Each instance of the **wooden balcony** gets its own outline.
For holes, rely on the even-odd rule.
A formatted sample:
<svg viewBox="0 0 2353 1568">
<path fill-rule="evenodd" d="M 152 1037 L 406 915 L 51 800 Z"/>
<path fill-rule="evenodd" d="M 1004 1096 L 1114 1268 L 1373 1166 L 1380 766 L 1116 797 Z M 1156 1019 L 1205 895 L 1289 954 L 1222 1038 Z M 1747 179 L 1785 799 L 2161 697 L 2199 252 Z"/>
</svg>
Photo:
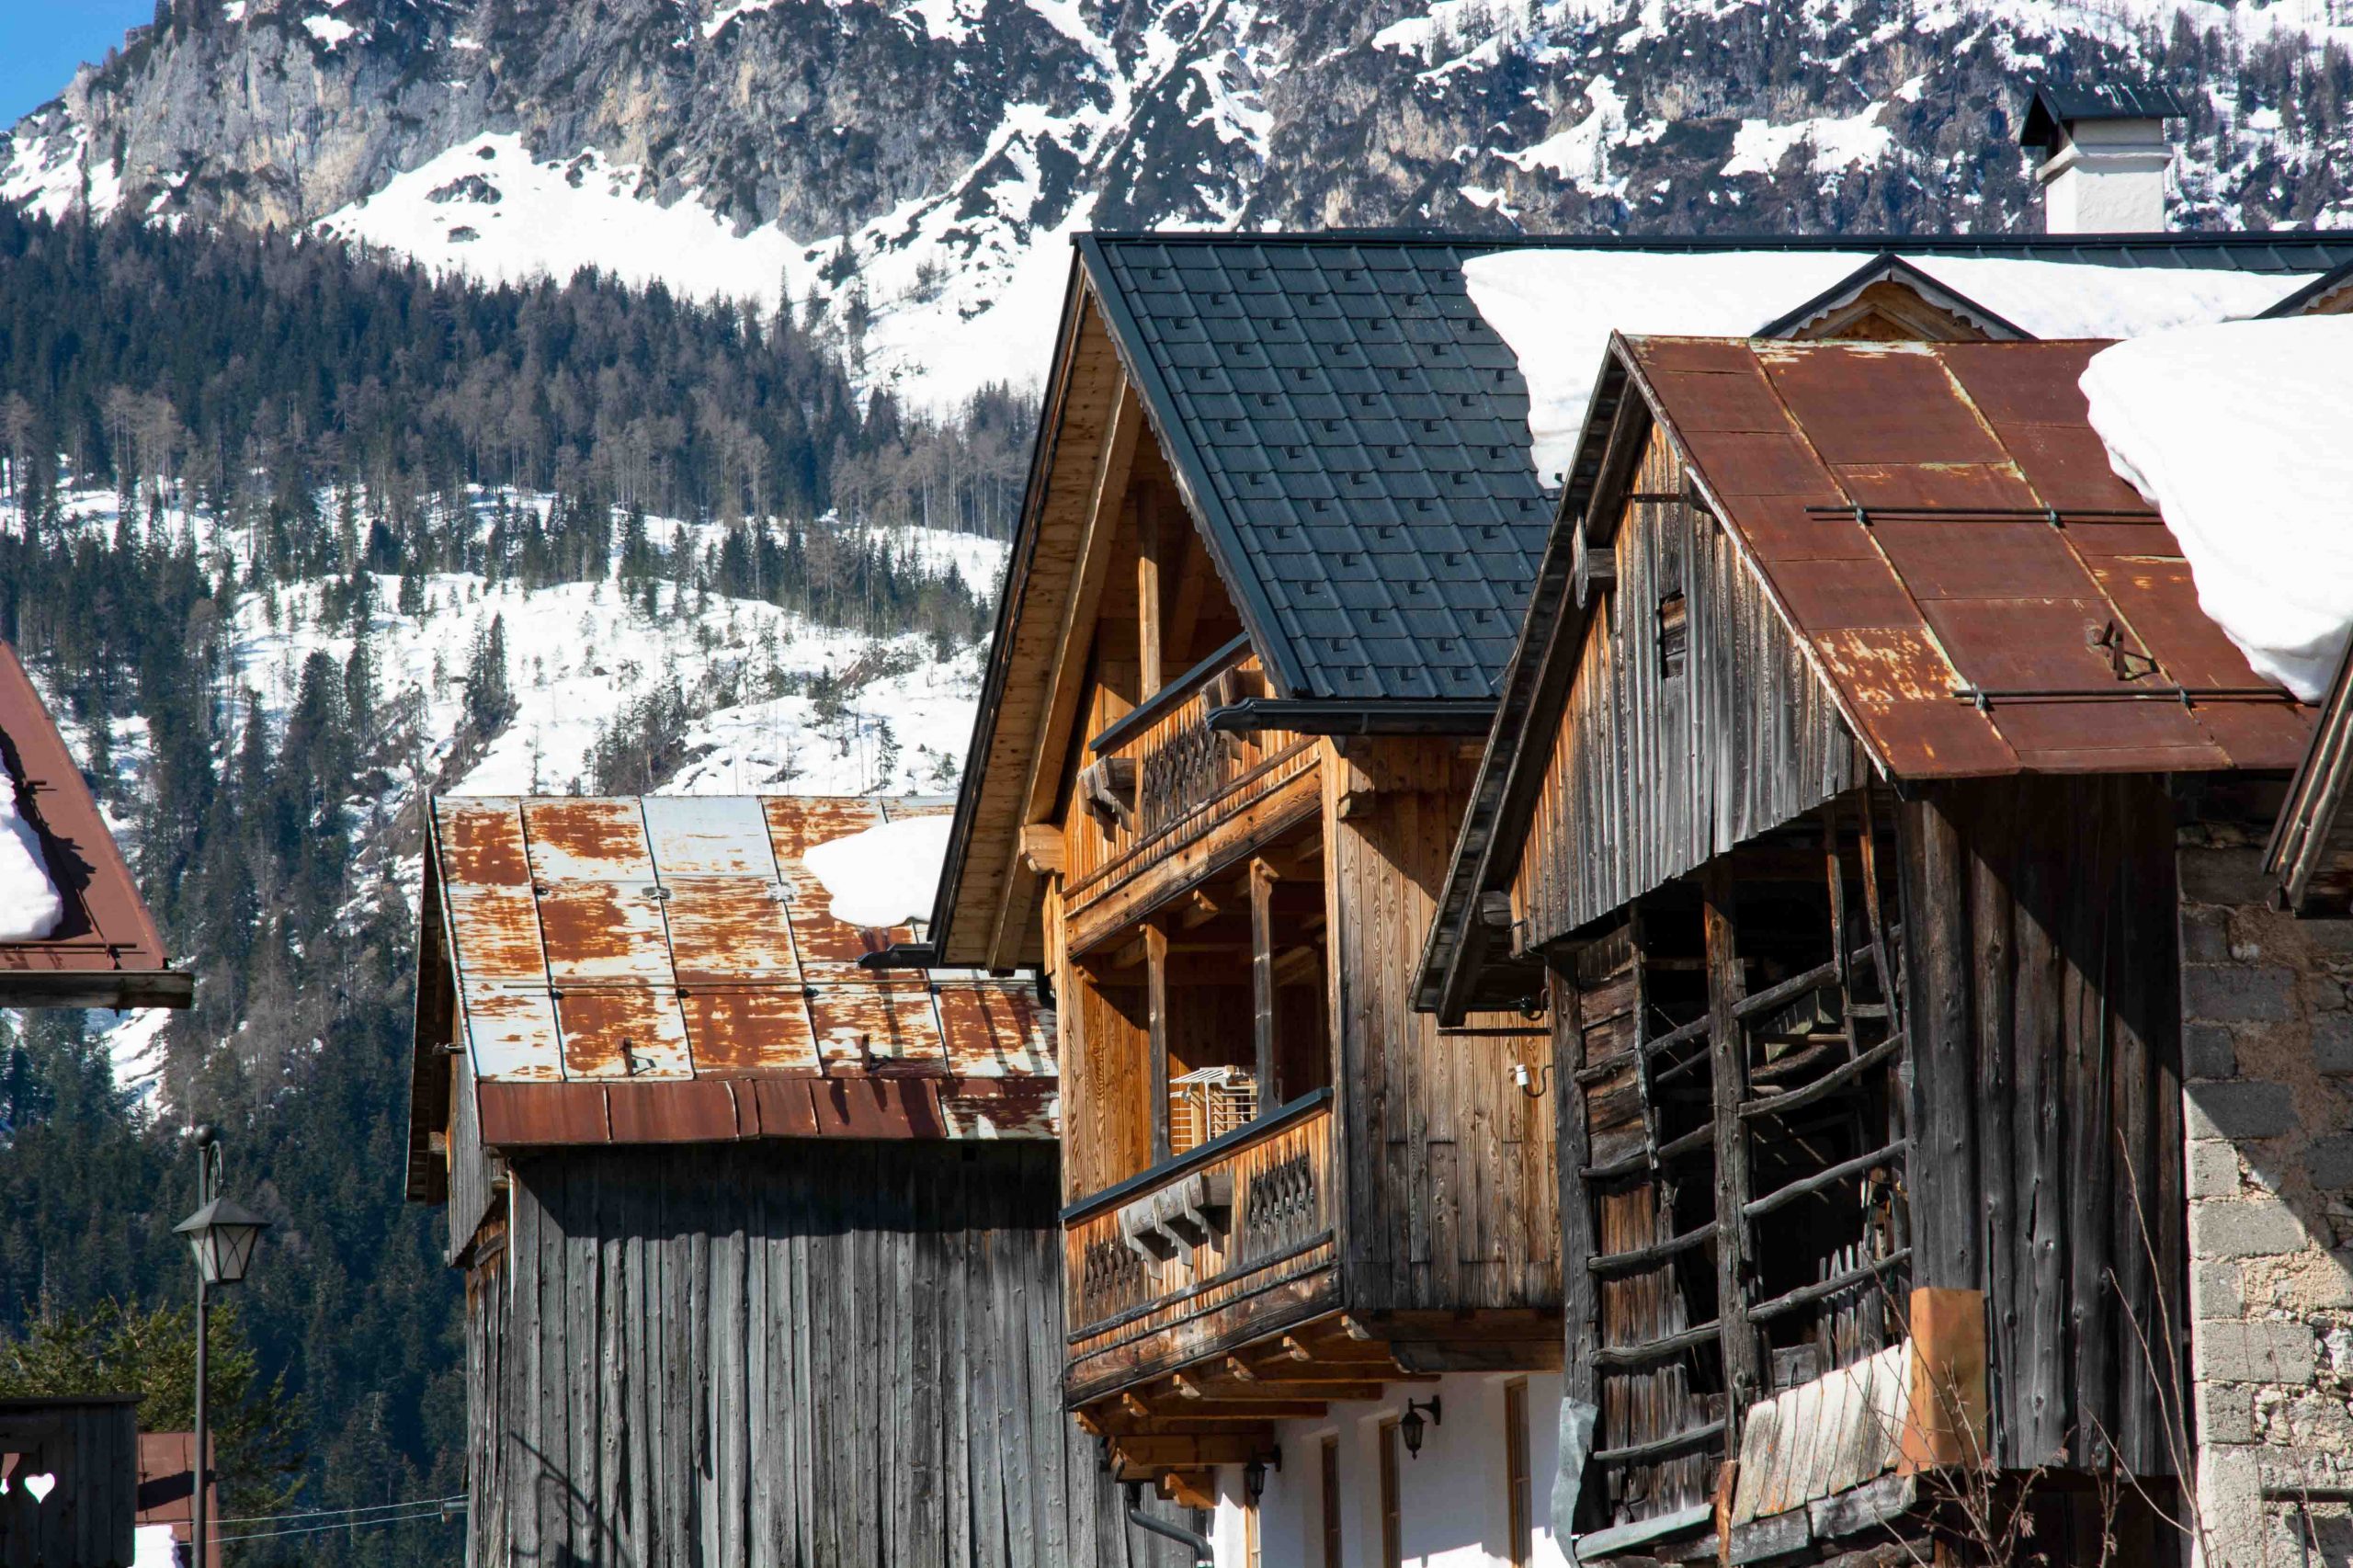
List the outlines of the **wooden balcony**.
<svg viewBox="0 0 2353 1568">
<path fill-rule="evenodd" d="M 1216 874 L 1268 839 L 1314 816 L 1321 802 L 1314 738 L 1275 731 L 1246 734 L 1212 730 L 1207 721 L 1214 710 L 1267 690 L 1262 667 L 1244 639 L 1236 639 L 1092 738 L 1067 835 L 1069 861 L 1063 895 L 1068 945 L 1082 952 L 1203 878 Z"/>
<path fill-rule="evenodd" d="M 1331 1093 L 1327 1088 L 1302 1097 L 1246 1126 L 1073 1206 L 1064 1212 L 1066 1322 L 1071 1325 L 1065 1392 L 1074 1404 L 1329 1311 L 1339 1300 L 1333 1224 L 1338 1207 L 1333 1155 Z"/>
</svg>

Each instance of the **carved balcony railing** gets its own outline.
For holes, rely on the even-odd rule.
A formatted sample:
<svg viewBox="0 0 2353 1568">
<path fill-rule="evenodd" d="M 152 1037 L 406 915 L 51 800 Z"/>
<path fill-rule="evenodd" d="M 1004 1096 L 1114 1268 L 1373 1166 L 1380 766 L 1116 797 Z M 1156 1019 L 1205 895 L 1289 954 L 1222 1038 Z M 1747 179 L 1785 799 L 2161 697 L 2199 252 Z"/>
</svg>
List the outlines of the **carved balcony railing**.
<svg viewBox="0 0 2353 1568">
<path fill-rule="evenodd" d="M 1312 807 L 1313 739 L 1285 732 L 1236 733 L 1211 729 L 1209 715 L 1239 700 L 1267 694 L 1262 666 L 1245 639 L 1237 638 L 1091 739 L 1078 781 L 1066 896 L 1075 925 L 1082 911 L 1149 869 L 1224 836 L 1278 830 Z"/>
<path fill-rule="evenodd" d="M 1189 1329 L 1214 1318 L 1222 1329 L 1248 1318 L 1255 1303 L 1272 1296 L 1286 1303 L 1299 1298 L 1268 1288 L 1331 1270 L 1333 1221 L 1336 1211 L 1330 1090 L 1321 1090 L 1071 1208 L 1064 1212 L 1066 1309 L 1074 1364 L 1115 1347 L 1127 1346 L 1122 1364 L 1145 1365 L 1180 1359 Z"/>
</svg>

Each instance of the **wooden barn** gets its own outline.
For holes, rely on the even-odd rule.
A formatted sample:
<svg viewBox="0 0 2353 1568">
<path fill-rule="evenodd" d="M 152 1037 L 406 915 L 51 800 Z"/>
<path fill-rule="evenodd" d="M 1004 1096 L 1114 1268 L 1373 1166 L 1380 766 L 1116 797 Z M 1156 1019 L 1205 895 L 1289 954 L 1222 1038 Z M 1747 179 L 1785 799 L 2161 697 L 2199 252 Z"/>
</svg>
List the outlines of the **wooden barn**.
<svg viewBox="0 0 2353 1568">
<path fill-rule="evenodd" d="M 1055 1070 L 1051 1020 L 1034 984 L 975 971 L 876 973 L 859 960 L 907 935 L 844 925 L 802 858 L 810 848 L 926 808 L 853 799 L 438 799 L 432 806 L 424 894 L 408 1194 L 449 1208 L 450 1262 L 466 1272 L 471 1564 L 942 1564 L 1042 1568 L 1130 1561 L 1118 1494 L 1063 1416 Z"/>
<path fill-rule="evenodd" d="M 1555 1038 L 1569 1398 L 1593 1424 L 1587 1445 L 1565 1445 L 1555 1524 L 1580 1561 L 1917 1561 L 1932 1530 L 1964 1561 L 1988 1555 L 1958 1517 L 2025 1494 L 2035 1546 L 2055 1562 L 2179 1560 L 2186 1542 L 2162 1520 L 2200 1438 L 2191 1409 L 2183 1123 L 2184 979 L 2177 820 L 2183 800 L 2281 777 L 2303 754 L 2313 713 L 2265 681 L 2198 608 L 2187 564 L 2165 523 L 2111 470 L 2075 381 L 2097 343 L 1871 345 L 1618 337 L 1611 344 L 1424 955 L 1420 1003 L 1445 1020 L 1543 988 Z"/>
</svg>

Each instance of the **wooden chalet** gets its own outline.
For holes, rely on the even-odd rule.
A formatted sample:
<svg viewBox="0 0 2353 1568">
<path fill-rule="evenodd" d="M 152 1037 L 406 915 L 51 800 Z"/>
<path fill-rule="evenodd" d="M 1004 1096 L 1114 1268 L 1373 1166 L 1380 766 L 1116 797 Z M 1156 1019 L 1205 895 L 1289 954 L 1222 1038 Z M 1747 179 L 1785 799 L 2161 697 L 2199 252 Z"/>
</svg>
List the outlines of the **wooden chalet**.
<svg viewBox="0 0 2353 1568">
<path fill-rule="evenodd" d="M 2187 564 L 2165 523 L 2112 472 L 2075 382 L 2096 343 L 1854 344 L 1621 337 L 1612 342 L 1424 952 L 1419 1003 L 1442 1022 L 1542 989 L 1555 1041 L 1569 1400 L 1594 1422 L 1585 1452 L 1565 1452 L 1559 1534 L 1580 1561 L 1913 1561 L 1932 1524 L 1970 1562 L 1953 1506 L 1970 1486 L 2033 1487 L 2036 1547 L 2055 1562 L 2099 1561 L 2100 1487 L 2120 1478 L 2121 1562 L 2169 1561 L 2184 1547 L 2144 1502 L 2172 1496 L 2189 1446 L 2176 805 L 2186 790 L 2295 766 L 2313 716 L 2265 681 L 2198 608 Z"/>
<path fill-rule="evenodd" d="M 170 966 L 163 941 L 90 790 L 13 648 L 0 642 L 0 755 L 17 814 L 29 832 L 63 909 L 55 928 L 43 937 L 0 940 L 0 1006 L 77 1008 L 188 1007 L 193 997 L 193 977 Z"/>
<path fill-rule="evenodd" d="M 1506 349 L 1464 299 L 1457 258 L 1444 248 L 1088 237 L 1083 238 L 929 947 L 937 963 L 1042 966 L 1056 994 L 1063 1077 L 1064 1398 L 1123 1475 L 1205 1502 L 1213 1469 L 1275 1458 L 1276 1428 L 1447 1370 L 1556 1369 L 1560 1352 L 1550 1110 L 1516 1086 L 1515 1066 L 1540 1072 L 1550 1044 L 1538 1024 L 1508 1009 L 1443 1029 L 1410 1011 L 1412 963 L 1470 778 L 1466 738 L 1483 730 L 1548 506 L 1527 455 L 1526 395 Z"/>
<path fill-rule="evenodd" d="M 854 799 L 437 799 L 426 859 L 408 1192 L 449 1209 L 450 1262 L 466 1272 L 471 1564 L 724 1564 L 948 1563 L 1035 1568 L 1127 1562 L 1129 1533 L 1114 1492 L 1062 1416 L 1055 1058 L 1051 1020 L 1032 983 L 976 971 L 875 972 L 859 960 L 908 935 L 846 926 L 801 858 L 812 847 L 923 808 Z"/>
</svg>

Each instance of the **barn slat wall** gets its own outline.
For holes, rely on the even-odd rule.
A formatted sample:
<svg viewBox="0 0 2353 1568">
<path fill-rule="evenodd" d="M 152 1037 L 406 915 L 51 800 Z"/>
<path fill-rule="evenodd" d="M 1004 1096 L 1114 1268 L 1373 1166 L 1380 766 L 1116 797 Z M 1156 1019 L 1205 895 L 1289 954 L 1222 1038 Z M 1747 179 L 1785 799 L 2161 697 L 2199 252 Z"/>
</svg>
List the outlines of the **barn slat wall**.
<svg viewBox="0 0 2353 1568">
<path fill-rule="evenodd" d="M 1513 902 L 1525 949 L 1553 941 L 1745 840 L 1796 817 L 1862 781 L 1866 765 L 1830 697 L 1713 515 L 1685 496 L 1683 470 L 1660 431 L 1653 427 L 1611 545 L 1617 579 L 1587 635 L 1533 817 Z M 1682 593 L 1685 653 L 1681 674 L 1668 675 L 1663 664 L 1661 603 Z"/>
<path fill-rule="evenodd" d="M 2143 1335 L 2164 1356 L 2165 1324 L 2184 1323 L 2180 1090 L 2173 820 L 2163 780 L 2148 775 L 2021 777 L 1943 788 L 1903 808 L 1904 945 L 1915 1041 L 1913 1211 L 1916 1284 L 1986 1290 L 1995 1456 L 2004 1466 L 2102 1466 L 2104 1433 L 2135 1474 L 2170 1472 L 2160 1389 L 2183 1386 L 2141 1350 Z"/>
<path fill-rule="evenodd" d="M 0 1495 L 0 1563 L 8 1568 L 130 1568 L 133 1557 L 138 1480 L 137 1396 L 102 1396 L 0 1400 L 0 1452 L 20 1456 L 18 1482 Z M 55 1486 L 46 1498 L 37 1500 L 22 1484 L 22 1477 L 46 1473 L 54 1477 Z"/>
<path fill-rule="evenodd" d="M 467 1310 L 472 1495 L 468 1561 L 481 1568 L 538 1563 L 820 1568 L 847 1563 L 999 1568 L 1124 1563 L 1142 1556 L 1091 1442 L 1061 1412 L 1063 1349 L 1055 1150 L 1012 1143 L 955 1147 L 835 1142 L 580 1151 L 518 1160 L 512 1176 L 511 1228 L 470 1277 Z"/>
<path fill-rule="evenodd" d="M 1434 1017 L 1411 1010 L 1412 983 L 1469 784 L 1455 745 L 1443 740 L 1351 742 L 1350 762 L 1326 759 L 1327 911 L 1334 933 L 1333 1004 L 1339 1032 L 1337 1154 L 1345 1172 L 1341 1240 L 1348 1304 L 1366 1310 L 1552 1308 L 1562 1300 L 1552 1114 L 1547 1103 L 1519 1092 L 1510 1074 L 1515 1062 L 1540 1075 L 1553 1053 L 1550 1031 L 1540 1021 L 1474 1014 L 1464 1030 L 1440 1029 Z M 1338 798 L 1350 778 L 1373 788 L 1344 804 Z"/>
</svg>

